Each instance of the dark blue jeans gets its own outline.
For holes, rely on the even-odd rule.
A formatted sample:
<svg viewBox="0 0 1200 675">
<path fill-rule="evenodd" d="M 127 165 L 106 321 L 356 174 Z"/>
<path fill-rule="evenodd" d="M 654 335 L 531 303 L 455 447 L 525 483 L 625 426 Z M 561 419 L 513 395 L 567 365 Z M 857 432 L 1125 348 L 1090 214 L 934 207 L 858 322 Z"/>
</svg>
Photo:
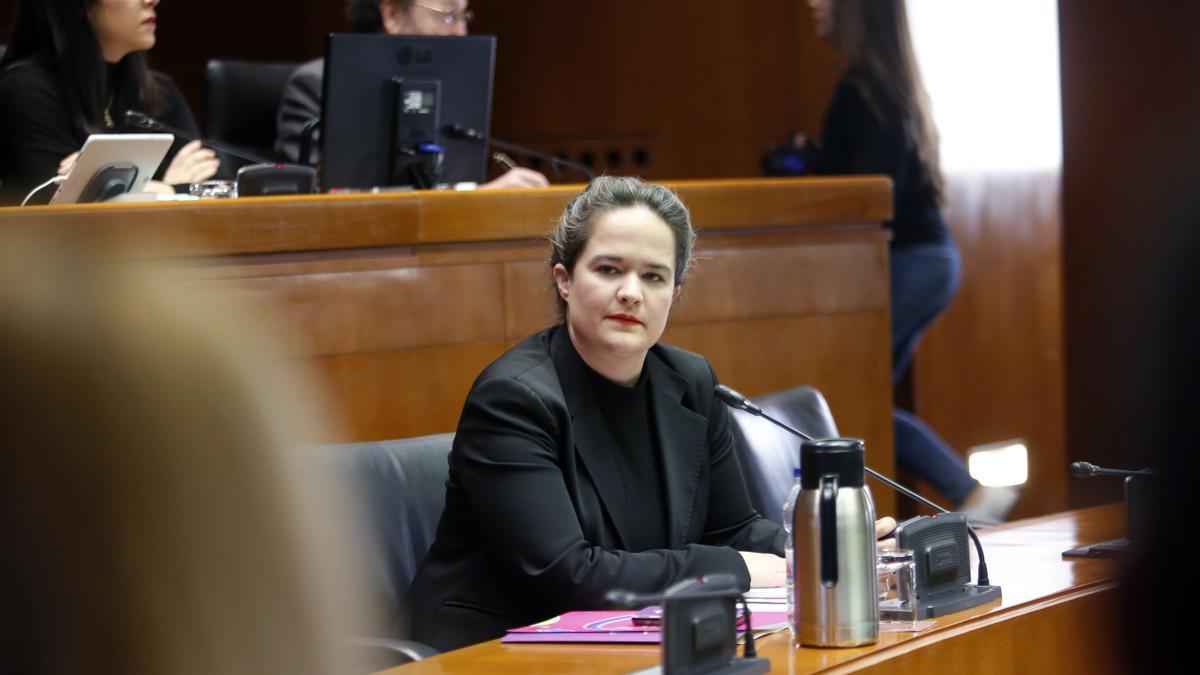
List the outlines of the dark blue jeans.
<svg viewBox="0 0 1200 675">
<path fill-rule="evenodd" d="M 894 383 L 903 375 L 925 330 L 947 307 L 959 286 L 961 267 L 959 252 L 953 241 L 892 249 L 891 255 L 892 351 Z M 894 413 L 894 429 L 897 465 L 902 469 L 927 481 L 956 505 L 962 502 L 978 484 L 969 474 L 965 462 L 930 428 L 909 412 L 896 409 Z"/>
<path fill-rule="evenodd" d="M 921 337 L 928 327 L 948 306 L 959 286 L 961 267 L 959 252 L 952 240 L 942 243 L 921 245 L 892 249 L 890 259 L 892 352 L 894 384 L 901 377 L 908 366 Z"/>
</svg>

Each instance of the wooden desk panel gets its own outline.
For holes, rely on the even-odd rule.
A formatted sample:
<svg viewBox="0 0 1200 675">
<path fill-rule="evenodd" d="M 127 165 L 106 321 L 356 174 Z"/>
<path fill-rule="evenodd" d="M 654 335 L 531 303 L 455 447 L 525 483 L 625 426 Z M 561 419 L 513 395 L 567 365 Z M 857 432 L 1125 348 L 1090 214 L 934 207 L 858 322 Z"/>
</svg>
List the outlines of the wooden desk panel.
<svg viewBox="0 0 1200 675">
<path fill-rule="evenodd" d="M 937 619 L 934 626 L 920 633 L 883 633 L 877 645 L 852 649 L 792 648 L 788 634 L 773 635 L 758 640 L 759 654 L 771 660 L 773 673 L 830 673 L 871 672 L 922 675 L 932 673 L 1105 673 L 1122 671 L 1111 649 L 1116 636 L 1112 626 L 1119 563 L 1106 560 L 1062 560 L 1061 551 L 1080 545 L 1119 536 L 1123 530 L 1123 508 L 1118 504 L 1016 522 L 981 532 L 992 580 L 1004 588 L 1002 601 Z M 558 645 L 508 645 L 492 641 L 384 672 L 394 675 L 417 675 L 421 673 L 623 673 L 656 665 L 660 659 L 658 646 Z"/>
<path fill-rule="evenodd" d="M 279 326 L 281 353 L 299 368 L 314 371 L 341 425 L 320 441 L 361 441 L 452 431 L 471 382 L 486 365 L 514 343 L 556 321 L 544 238 L 579 185 L 546 189 L 255 198 L 225 201 L 0 209 L 0 227 L 37 227 L 98 244 L 132 241 L 138 246 L 119 253 L 167 265 L 181 282 L 273 318 Z M 673 184 L 689 207 L 700 233 L 695 266 L 665 339 L 710 357 L 723 380 L 753 396 L 807 383 L 824 391 L 843 432 L 866 438 L 870 465 L 889 474 L 893 467 L 887 289 L 887 233 L 878 224 L 890 217 L 890 182 L 885 178 L 692 181 Z M 879 512 L 892 513 L 893 494 L 878 492 Z"/>
</svg>

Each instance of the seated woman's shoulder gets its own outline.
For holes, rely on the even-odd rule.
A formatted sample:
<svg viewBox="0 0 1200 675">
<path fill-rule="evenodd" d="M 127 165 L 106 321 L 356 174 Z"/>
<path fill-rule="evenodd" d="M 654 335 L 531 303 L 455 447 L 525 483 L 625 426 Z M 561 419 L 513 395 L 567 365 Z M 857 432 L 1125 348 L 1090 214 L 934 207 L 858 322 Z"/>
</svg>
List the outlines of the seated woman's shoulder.
<svg viewBox="0 0 1200 675">
<path fill-rule="evenodd" d="M 65 102 L 53 68 L 47 64 L 30 62 L 21 62 L 7 66 L 0 74 L 0 122 L 10 134 L 15 128 L 24 129 L 26 124 L 39 123 L 46 118 L 64 114 Z"/>
<path fill-rule="evenodd" d="M 493 379 L 504 379 L 525 380 L 534 379 L 541 380 L 545 379 L 543 372 L 546 368 L 553 368 L 550 346 L 550 331 L 545 331 L 528 338 L 517 344 L 493 362 L 481 373 L 476 382 L 476 386 Z"/>
<path fill-rule="evenodd" d="M 57 93 L 57 74 L 54 68 L 49 64 L 37 61 L 19 61 L 6 66 L 0 73 L 0 91 L 7 95 L 16 95 L 27 96 L 31 94 L 50 92 Z"/>
</svg>

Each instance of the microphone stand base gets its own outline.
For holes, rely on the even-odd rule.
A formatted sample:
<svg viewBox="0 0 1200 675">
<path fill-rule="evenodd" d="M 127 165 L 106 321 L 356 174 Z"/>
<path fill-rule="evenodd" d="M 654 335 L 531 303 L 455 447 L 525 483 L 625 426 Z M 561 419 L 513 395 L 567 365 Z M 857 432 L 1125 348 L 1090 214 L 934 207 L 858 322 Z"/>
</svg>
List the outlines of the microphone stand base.
<svg viewBox="0 0 1200 675">
<path fill-rule="evenodd" d="M 1002 597 L 1001 587 L 996 585 L 982 586 L 968 584 L 963 586 L 960 591 L 945 592 L 931 597 L 919 600 L 916 611 L 917 620 L 934 618 L 982 605 L 998 600 Z"/>
<path fill-rule="evenodd" d="M 1131 546 L 1130 540 L 1122 538 L 1104 541 L 1068 550 L 1062 553 L 1062 558 L 1093 558 L 1112 559 L 1124 557 Z"/>
</svg>

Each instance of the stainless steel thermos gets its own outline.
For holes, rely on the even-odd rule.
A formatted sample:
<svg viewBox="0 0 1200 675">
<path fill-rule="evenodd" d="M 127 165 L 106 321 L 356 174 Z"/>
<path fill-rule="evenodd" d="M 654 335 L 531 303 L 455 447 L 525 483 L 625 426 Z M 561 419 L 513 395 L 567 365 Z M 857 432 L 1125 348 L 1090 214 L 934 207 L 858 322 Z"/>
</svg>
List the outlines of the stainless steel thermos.
<svg viewBox="0 0 1200 675">
<path fill-rule="evenodd" d="M 876 585 L 875 513 L 872 498 L 864 479 L 864 444 L 858 439 L 819 439 L 804 442 L 801 447 L 801 485 L 792 514 L 793 557 L 793 633 L 799 644 L 822 647 L 849 647 L 875 643 L 878 635 L 878 599 Z"/>
</svg>

